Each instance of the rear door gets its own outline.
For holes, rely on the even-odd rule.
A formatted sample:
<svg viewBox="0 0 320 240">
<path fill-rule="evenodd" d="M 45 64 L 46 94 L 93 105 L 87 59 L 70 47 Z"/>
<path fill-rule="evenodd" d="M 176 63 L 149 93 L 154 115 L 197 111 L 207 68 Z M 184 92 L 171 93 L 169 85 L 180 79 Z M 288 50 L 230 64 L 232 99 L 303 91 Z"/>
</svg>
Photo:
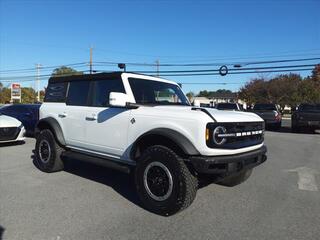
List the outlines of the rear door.
<svg viewBox="0 0 320 240">
<path fill-rule="evenodd" d="M 86 143 L 90 150 L 110 155 L 114 157 L 120 157 L 124 152 L 127 145 L 127 135 L 131 112 L 129 109 L 109 106 L 109 96 L 110 92 L 119 92 L 126 93 L 121 78 L 116 78 L 114 79 L 101 79 L 92 82 L 92 88 L 91 105 L 88 109 L 86 119 Z"/>
</svg>

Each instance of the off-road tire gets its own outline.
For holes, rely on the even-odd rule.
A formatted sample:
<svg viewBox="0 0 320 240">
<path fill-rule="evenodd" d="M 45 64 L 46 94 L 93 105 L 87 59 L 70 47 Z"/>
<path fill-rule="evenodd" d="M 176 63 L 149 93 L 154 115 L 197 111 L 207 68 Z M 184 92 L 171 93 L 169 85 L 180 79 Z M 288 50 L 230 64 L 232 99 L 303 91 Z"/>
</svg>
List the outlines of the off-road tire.
<svg viewBox="0 0 320 240">
<path fill-rule="evenodd" d="M 236 185 L 240 184 L 245 181 L 250 177 L 252 173 L 252 169 L 247 169 L 249 170 L 244 170 L 234 175 L 232 175 L 223 179 L 219 181 L 219 184 L 230 187 L 236 186 Z"/>
<path fill-rule="evenodd" d="M 37 137 L 36 141 L 35 154 L 35 158 L 37 166 L 39 169 L 45 172 L 55 172 L 63 170 L 64 166 L 64 164 L 61 158 L 61 155 L 64 150 L 61 146 L 57 143 L 53 134 L 50 130 L 46 129 L 41 131 Z M 47 161 L 47 162 L 42 161 L 40 157 L 40 153 L 39 149 L 40 145 L 43 140 L 45 140 L 48 144 L 49 142 L 50 150 L 50 156 Z"/>
<path fill-rule="evenodd" d="M 188 207 L 192 203 L 195 198 L 198 186 L 197 178 L 191 174 L 188 168 L 182 159 L 174 151 L 164 146 L 156 145 L 148 148 L 144 151 L 139 159 L 138 159 L 135 171 L 135 182 L 138 194 L 143 206 L 150 211 L 160 215 L 172 215 Z M 153 199 L 147 191 L 144 182 L 144 174 L 148 165 L 154 162 L 159 162 L 167 168 L 172 176 L 173 187 L 171 193 L 167 199 L 162 201 L 157 201 Z"/>
</svg>

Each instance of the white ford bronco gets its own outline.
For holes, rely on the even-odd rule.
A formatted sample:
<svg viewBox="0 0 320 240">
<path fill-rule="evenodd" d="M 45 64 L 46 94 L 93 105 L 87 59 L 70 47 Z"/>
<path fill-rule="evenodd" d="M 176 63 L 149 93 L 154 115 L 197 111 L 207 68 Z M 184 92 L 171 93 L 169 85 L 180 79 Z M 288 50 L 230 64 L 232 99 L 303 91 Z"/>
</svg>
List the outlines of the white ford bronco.
<svg viewBox="0 0 320 240">
<path fill-rule="evenodd" d="M 199 180 L 213 178 L 227 185 L 239 184 L 249 177 L 253 168 L 266 160 L 266 148 L 264 144 L 264 121 L 254 113 L 223 111 L 211 108 L 192 107 L 177 83 L 163 79 L 139 74 L 122 72 L 114 72 L 50 78 L 44 101 L 40 109 L 40 119 L 36 128 L 36 138 L 35 157 L 37 165 L 42 171 L 51 172 L 62 170 L 64 166 L 64 157 L 87 161 L 129 173 L 133 171 L 138 195 L 144 207 L 158 214 L 171 215 L 189 206 L 195 198 Z"/>
</svg>

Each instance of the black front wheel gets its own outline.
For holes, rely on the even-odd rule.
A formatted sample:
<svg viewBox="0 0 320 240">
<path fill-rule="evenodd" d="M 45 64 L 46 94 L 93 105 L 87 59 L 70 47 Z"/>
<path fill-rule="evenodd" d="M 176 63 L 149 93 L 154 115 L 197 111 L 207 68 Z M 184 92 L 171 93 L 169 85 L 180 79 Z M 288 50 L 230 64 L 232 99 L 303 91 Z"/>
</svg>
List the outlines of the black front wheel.
<svg viewBox="0 0 320 240">
<path fill-rule="evenodd" d="M 36 141 L 35 154 L 35 158 L 37 165 L 37 167 L 41 170 L 45 172 L 54 172 L 58 171 L 63 170 L 64 166 L 63 162 L 61 159 L 61 155 L 64 150 L 63 148 L 58 145 L 53 134 L 50 130 L 46 129 L 40 132 L 38 136 Z"/>
<path fill-rule="evenodd" d="M 197 181 L 196 177 L 192 175 L 183 160 L 177 154 L 167 147 L 156 145 L 157 146 L 152 146 L 143 152 L 142 156 L 138 160 L 135 172 L 135 180 L 137 191 L 141 201 L 146 208 L 151 211 L 161 215 L 172 215 L 188 207 L 193 201 L 196 195 L 197 187 Z"/>
</svg>

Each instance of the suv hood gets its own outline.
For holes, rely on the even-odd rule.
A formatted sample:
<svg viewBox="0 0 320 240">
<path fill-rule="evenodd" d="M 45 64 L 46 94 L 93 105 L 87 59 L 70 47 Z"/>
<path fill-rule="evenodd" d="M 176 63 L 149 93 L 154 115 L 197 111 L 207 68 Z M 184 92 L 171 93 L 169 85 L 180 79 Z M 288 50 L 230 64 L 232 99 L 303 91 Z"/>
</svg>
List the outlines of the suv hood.
<svg viewBox="0 0 320 240">
<path fill-rule="evenodd" d="M 19 127 L 22 123 L 18 120 L 12 117 L 4 115 L 0 115 L 0 127 Z"/>
<path fill-rule="evenodd" d="M 256 114 L 254 113 L 245 112 L 237 111 L 229 111 L 219 110 L 211 108 L 204 108 L 188 106 L 156 106 L 148 110 L 148 114 L 152 114 L 152 110 L 156 112 L 158 113 L 156 114 L 169 115 L 178 116 L 184 118 L 187 116 L 190 117 L 194 116 L 194 118 L 197 118 L 197 114 L 210 115 L 207 117 L 211 117 L 213 118 L 218 122 L 261 122 L 264 120 Z M 203 109 L 205 111 L 200 113 L 198 113 Z M 192 109 L 196 109 L 197 110 L 192 110 Z M 161 110 L 160 112 L 159 114 L 159 110 Z M 206 110 L 207 113 L 205 113 Z"/>
<path fill-rule="evenodd" d="M 228 111 L 220 110 L 209 108 L 205 108 L 210 114 L 217 122 L 256 122 L 263 121 L 263 119 L 256 114 L 247 112 L 235 111 Z"/>
</svg>

